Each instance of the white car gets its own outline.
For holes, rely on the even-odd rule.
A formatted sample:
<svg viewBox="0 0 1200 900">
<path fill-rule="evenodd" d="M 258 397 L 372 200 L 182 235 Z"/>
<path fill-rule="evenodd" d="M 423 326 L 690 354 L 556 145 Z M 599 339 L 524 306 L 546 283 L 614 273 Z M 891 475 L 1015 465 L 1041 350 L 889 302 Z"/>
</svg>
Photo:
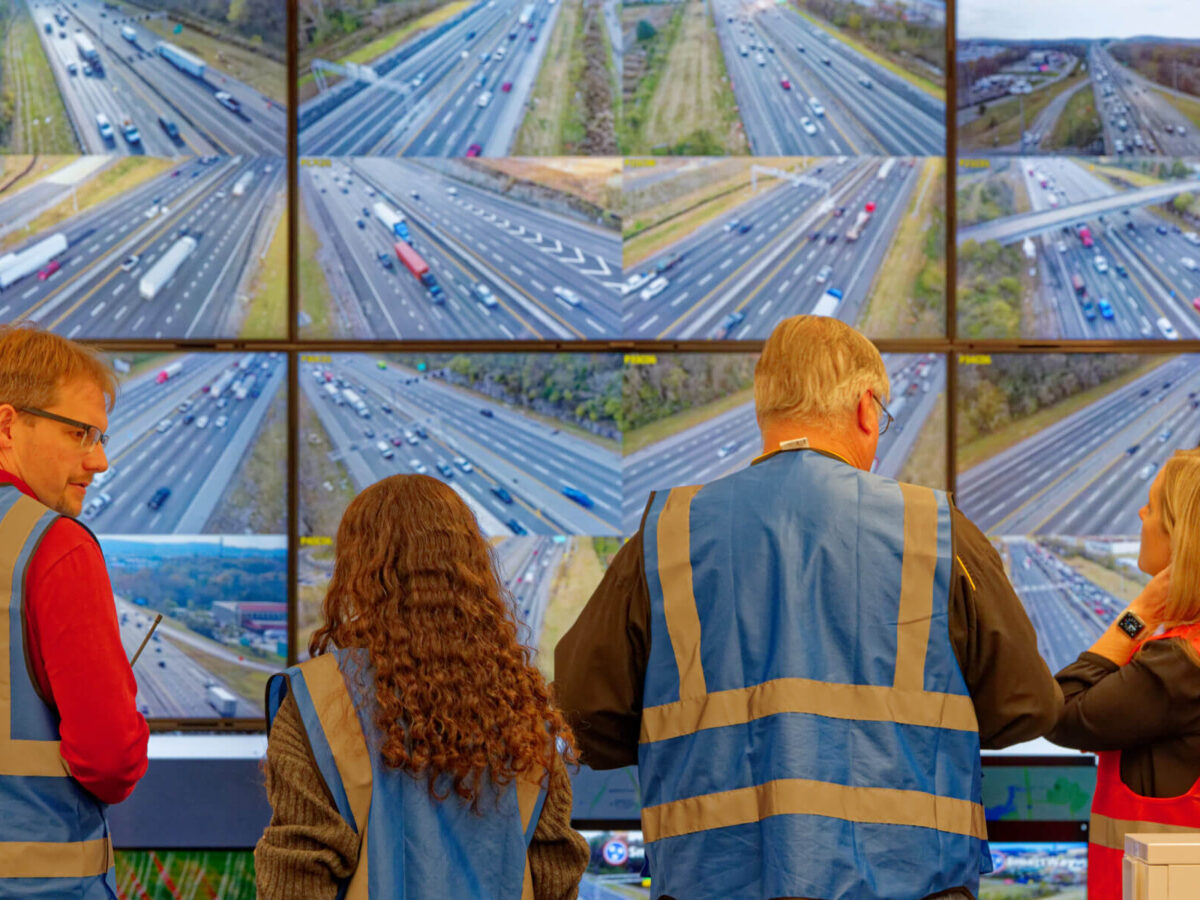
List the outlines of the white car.
<svg viewBox="0 0 1200 900">
<path fill-rule="evenodd" d="M 827 282 L 832 273 L 832 267 L 828 265 L 823 265 L 815 277 L 816 283 L 823 284 Z"/>
<path fill-rule="evenodd" d="M 462 471 L 468 473 L 473 471 L 473 466 L 468 460 L 461 456 L 459 456 L 454 458 L 453 463 Z"/>
<path fill-rule="evenodd" d="M 576 308 L 580 307 L 583 302 L 582 298 L 575 292 L 565 287 L 555 285 L 552 289 L 552 293 L 558 298 L 569 305 Z"/>
<path fill-rule="evenodd" d="M 1183 257 L 1180 261 L 1181 265 L 1190 271 L 1195 271 L 1198 267 L 1196 261 L 1189 257 Z"/>
<path fill-rule="evenodd" d="M 162 419 L 156 427 L 156 432 L 161 434 L 167 431 L 172 427 L 173 423 L 172 419 Z"/>
<path fill-rule="evenodd" d="M 627 295 L 640 288 L 650 280 L 652 276 L 651 273 L 635 273 L 626 280 L 622 286 L 621 290 L 622 296 Z"/>
<path fill-rule="evenodd" d="M 214 421 L 214 427 L 219 429 L 225 427 L 228 421 L 228 417 L 225 415 L 219 415 Z"/>
<path fill-rule="evenodd" d="M 414 471 L 419 474 L 427 474 L 427 468 L 419 460 L 414 458 L 415 459 L 410 459 L 409 464 Z"/>
<path fill-rule="evenodd" d="M 476 103 L 477 107 L 483 108 L 489 105 L 492 95 L 490 91 L 484 91 L 478 96 Z"/>
<path fill-rule="evenodd" d="M 1056 246 L 1057 252 L 1064 255 L 1067 251 L 1067 247 L 1066 243 L 1062 241 L 1058 241 Z"/>
<path fill-rule="evenodd" d="M 1106 274 L 1109 269 L 1106 259 L 1101 255 L 1095 255 L 1093 261 L 1094 266 L 1098 273 L 1102 274 Z"/>
<path fill-rule="evenodd" d="M 825 116 L 825 109 L 822 104 L 818 101 L 816 97 L 808 97 L 808 104 L 814 115 L 820 117 Z"/>
<path fill-rule="evenodd" d="M 724 226 L 724 232 L 730 232 L 736 230 L 740 225 L 740 221 L 736 218 L 728 221 Z"/>
<path fill-rule="evenodd" d="M 83 512 L 85 518 L 93 518 L 101 513 L 112 501 L 112 495 L 103 492 L 90 499 Z"/>
<path fill-rule="evenodd" d="M 1178 333 L 1166 317 L 1159 317 L 1156 322 L 1158 328 L 1165 338 L 1169 340 L 1179 340 Z"/>
<path fill-rule="evenodd" d="M 476 299 L 487 308 L 494 308 L 499 304 L 495 296 L 487 285 L 482 283 L 477 283 L 472 286 L 472 292 Z"/>
<path fill-rule="evenodd" d="M 206 415 L 202 415 L 198 417 L 195 423 L 195 427 L 198 429 L 206 428 L 209 423 L 209 417 Z"/>
<path fill-rule="evenodd" d="M 802 117 L 800 120 L 800 124 L 805 133 L 810 136 L 815 136 L 817 133 L 817 129 L 814 123 L 807 117 Z"/>
<path fill-rule="evenodd" d="M 641 291 L 640 295 L 641 301 L 647 301 L 655 297 L 669 286 L 669 280 L 664 277 L 658 277 L 651 282 L 648 286 Z"/>
<path fill-rule="evenodd" d="M 1153 475 L 1157 468 L 1157 464 L 1153 463 L 1148 463 L 1138 473 L 1140 479 L 1147 480 Z"/>
<path fill-rule="evenodd" d="M 121 264 L 121 269 L 127 272 L 133 269 L 137 264 L 140 258 L 137 254 L 127 257 Z"/>
</svg>

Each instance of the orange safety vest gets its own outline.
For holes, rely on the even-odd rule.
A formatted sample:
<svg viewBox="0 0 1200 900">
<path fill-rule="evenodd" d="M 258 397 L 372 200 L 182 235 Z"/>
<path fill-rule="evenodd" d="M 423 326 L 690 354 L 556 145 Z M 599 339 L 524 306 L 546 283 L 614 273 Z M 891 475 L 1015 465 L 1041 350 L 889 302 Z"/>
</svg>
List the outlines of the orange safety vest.
<svg viewBox="0 0 1200 900">
<path fill-rule="evenodd" d="M 1088 900 L 1122 900 L 1122 865 L 1125 837 L 1129 833 L 1200 832 L 1200 777 L 1184 795 L 1162 798 L 1138 795 L 1122 782 L 1120 775 L 1121 754 L 1120 750 L 1100 752 L 1096 791 L 1093 798 L 1089 832 L 1088 863 Z M 1200 652 L 1200 623 L 1172 628 L 1145 640 L 1183 638 Z"/>
</svg>

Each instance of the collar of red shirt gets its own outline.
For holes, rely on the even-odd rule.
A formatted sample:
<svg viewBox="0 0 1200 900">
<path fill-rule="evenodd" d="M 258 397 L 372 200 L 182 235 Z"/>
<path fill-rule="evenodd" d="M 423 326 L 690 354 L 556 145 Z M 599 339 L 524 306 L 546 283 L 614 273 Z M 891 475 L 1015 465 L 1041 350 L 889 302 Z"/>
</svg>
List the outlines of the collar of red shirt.
<svg viewBox="0 0 1200 900">
<path fill-rule="evenodd" d="M 26 483 L 13 473 L 0 469 L 0 484 L 6 483 L 10 483 L 26 495 L 34 499 L 38 499 L 36 495 Z"/>
</svg>

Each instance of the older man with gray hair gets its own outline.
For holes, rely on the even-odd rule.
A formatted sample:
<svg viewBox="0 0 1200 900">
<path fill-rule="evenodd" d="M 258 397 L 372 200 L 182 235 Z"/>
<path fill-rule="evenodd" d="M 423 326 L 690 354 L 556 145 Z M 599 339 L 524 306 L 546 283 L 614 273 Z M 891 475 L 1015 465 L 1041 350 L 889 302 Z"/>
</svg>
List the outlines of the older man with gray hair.
<svg viewBox="0 0 1200 900">
<path fill-rule="evenodd" d="M 851 327 L 832 319 L 797 315 L 781 323 L 767 340 L 755 371 L 755 402 L 764 451 L 749 467 L 711 483 L 652 494 L 638 532 L 613 559 L 605 578 L 555 652 L 557 696 L 575 728 L 584 763 L 600 769 L 638 763 L 642 797 L 642 823 L 655 898 L 734 900 L 969 897 L 990 865 L 980 787 L 980 746 L 999 747 L 1041 736 L 1055 724 L 1062 694 L 1037 653 L 1035 634 L 992 546 L 943 493 L 869 473 L 886 411 L 889 381 L 879 351 Z"/>
</svg>

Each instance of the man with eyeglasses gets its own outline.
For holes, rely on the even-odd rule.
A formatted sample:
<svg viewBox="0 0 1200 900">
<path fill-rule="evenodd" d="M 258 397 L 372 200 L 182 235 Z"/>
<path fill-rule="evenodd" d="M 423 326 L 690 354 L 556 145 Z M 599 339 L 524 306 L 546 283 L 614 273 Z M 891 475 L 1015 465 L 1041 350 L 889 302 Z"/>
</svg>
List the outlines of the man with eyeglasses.
<svg viewBox="0 0 1200 900">
<path fill-rule="evenodd" d="M 148 726 L 136 707 L 136 685 L 121 643 L 112 591 L 101 550 L 93 534 L 77 521 L 89 482 L 107 468 L 105 427 L 117 386 L 112 372 L 99 356 L 82 345 L 31 327 L 0 325 L 0 812 L 0 896 L 117 898 L 106 806 L 126 798 L 147 769 Z"/>
<path fill-rule="evenodd" d="M 877 348 L 851 327 L 829 317 L 797 316 L 781 322 L 768 339 L 756 367 L 754 393 L 764 452 L 748 467 L 707 484 L 653 493 L 637 534 L 615 555 L 599 588 L 555 651 L 556 696 L 574 729 L 584 763 L 599 769 L 638 764 L 646 852 L 656 900 L 776 900 L 780 898 L 968 898 L 991 866 L 981 795 L 980 746 L 1001 747 L 1046 734 L 1056 722 L 1062 694 L 1037 653 L 1034 631 L 989 542 L 953 505 L 948 494 L 870 473 L 880 434 L 889 427 L 887 371 Z"/>
</svg>

